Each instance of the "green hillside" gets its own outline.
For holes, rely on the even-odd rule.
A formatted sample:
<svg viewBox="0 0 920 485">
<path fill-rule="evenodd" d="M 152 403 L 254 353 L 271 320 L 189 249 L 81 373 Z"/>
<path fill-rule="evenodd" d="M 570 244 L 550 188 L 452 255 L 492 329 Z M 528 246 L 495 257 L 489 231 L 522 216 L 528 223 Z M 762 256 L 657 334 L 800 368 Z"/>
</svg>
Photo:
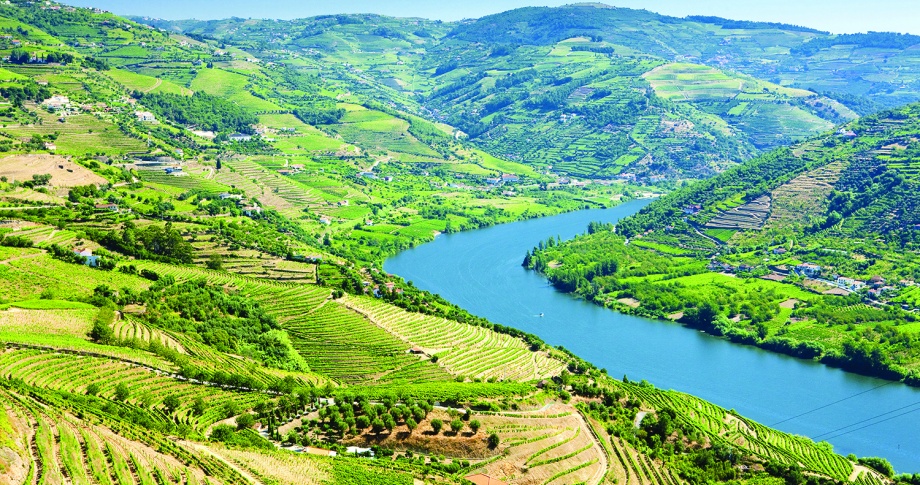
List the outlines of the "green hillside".
<svg viewBox="0 0 920 485">
<path fill-rule="evenodd" d="M 592 234 L 558 246 L 537 250 L 527 259 L 530 266 L 546 273 L 558 287 L 579 293 L 595 302 L 635 313 L 676 320 L 740 342 L 752 344 L 860 372 L 917 383 L 920 357 L 916 352 L 916 282 L 920 272 L 916 252 L 920 224 L 917 169 L 914 163 L 920 129 L 920 106 L 914 105 L 861 118 L 834 132 L 790 148 L 777 150 L 715 177 L 673 192 L 617 225 L 616 232 L 601 226 Z"/>
<path fill-rule="evenodd" d="M 884 459 L 837 455 L 829 444 L 785 434 L 678 391 L 613 378 L 587 361 L 517 329 L 494 324 L 382 270 L 383 259 L 440 235 L 588 208 L 604 208 L 684 184 L 678 179 L 709 177 L 768 149 L 825 132 L 855 113 L 826 96 L 689 59 L 674 59 L 643 44 L 524 29 L 536 41 L 468 40 L 478 25 L 350 14 L 293 21 L 231 20 L 163 22 L 143 19 L 153 27 L 96 9 L 14 0 L 0 4 L 0 484 L 469 484 L 468 477 L 481 473 L 511 484 L 710 485 L 889 485 L 916 477 L 896 476 Z M 768 193 L 784 211 L 764 230 L 737 233 L 721 226 L 700 237 L 665 210 L 671 238 L 634 238 L 623 254 L 653 268 L 689 268 L 685 276 L 704 280 L 702 256 L 720 236 L 743 258 L 766 243 L 766 233 L 789 242 L 790 257 L 844 259 L 815 245 L 872 230 L 893 253 L 912 244 L 914 107 L 852 122 L 854 134 L 826 135 L 719 174 L 694 222 L 703 225 Z M 913 370 L 915 356 L 897 312 L 846 298 L 846 311 L 853 313 L 853 334 L 862 330 L 864 339 L 850 349 L 884 351 L 886 371 Z M 796 316 L 810 333 L 837 303 L 797 287 L 757 289 L 758 298 L 736 299 L 744 314 L 761 318 L 783 290 L 808 305 Z M 853 269 L 908 279 L 909 251 L 889 260 L 860 247 Z M 772 25 L 767 30 L 788 39 L 825 38 L 811 30 Z M 653 208 L 701 194 L 699 186 L 682 187 Z M 655 208 L 630 223 L 636 232 L 657 226 Z M 868 314 L 879 325 L 870 332 L 854 327 Z M 817 194 L 796 203 L 796 190 Z M 731 299 L 730 284 L 715 296 Z"/>
</svg>

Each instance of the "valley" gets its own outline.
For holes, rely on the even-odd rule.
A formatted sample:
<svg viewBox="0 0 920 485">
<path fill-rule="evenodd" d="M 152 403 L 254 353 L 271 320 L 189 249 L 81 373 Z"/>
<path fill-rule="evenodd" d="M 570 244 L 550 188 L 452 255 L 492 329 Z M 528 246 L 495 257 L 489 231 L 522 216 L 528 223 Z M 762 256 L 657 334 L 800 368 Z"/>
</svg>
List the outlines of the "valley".
<svg viewBox="0 0 920 485">
<path fill-rule="evenodd" d="M 460 22 L 346 13 L 298 19 L 161 20 L 60 3 L 9 0 L 0 11 L 0 484 L 401 484 L 838 485 L 917 485 L 913 422 L 897 419 L 916 410 L 916 343 L 913 338 L 917 104 L 916 37 L 898 34 L 837 35 L 792 25 L 696 17 L 677 18 L 596 4 L 518 9 Z M 847 374 L 809 360 L 884 379 Z M 737 343 L 795 355 L 794 360 Z M 685 326 L 636 317 L 678 320 Z"/>
</svg>

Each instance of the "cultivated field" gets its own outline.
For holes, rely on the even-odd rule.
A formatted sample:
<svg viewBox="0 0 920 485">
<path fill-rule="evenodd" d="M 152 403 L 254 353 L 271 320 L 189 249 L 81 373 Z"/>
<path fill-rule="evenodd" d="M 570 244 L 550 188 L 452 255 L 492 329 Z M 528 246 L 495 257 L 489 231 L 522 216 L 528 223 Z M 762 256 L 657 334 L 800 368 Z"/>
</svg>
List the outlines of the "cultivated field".
<svg viewBox="0 0 920 485">
<path fill-rule="evenodd" d="M 17 155 L 0 158 L 0 175 L 6 176 L 10 181 L 22 181 L 31 180 L 33 175 L 51 174 L 50 185 L 57 188 L 67 188 L 82 185 L 108 183 L 105 179 L 86 168 L 73 162 L 68 158 L 56 155 L 35 154 L 31 155 Z"/>
</svg>

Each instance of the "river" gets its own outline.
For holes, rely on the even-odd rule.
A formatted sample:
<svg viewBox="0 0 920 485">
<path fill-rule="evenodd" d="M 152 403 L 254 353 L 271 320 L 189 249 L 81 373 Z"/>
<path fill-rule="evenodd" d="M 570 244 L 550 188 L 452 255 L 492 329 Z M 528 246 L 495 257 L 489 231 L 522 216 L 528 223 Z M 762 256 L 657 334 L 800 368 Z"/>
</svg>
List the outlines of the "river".
<svg viewBox="0 0 920 485">
<path fill-rule="evenodd" d="M 585 231 L 590 221 L 615 222 L 640 210 L 651 201 L 638 199 L 610 209 L 587 210 L 491 227 L 479 230 L 439 236 L 435 241 L 400 253 L 386 261 L 384 269 L 414 283 L 417 287 L 436 293 L 476 315 L 538 335 L 552 346 L 561 345 L 616 377 L 626 375 L 632 380 L 645 379 L 658 387 L 690 393 L 784 431 L 831 442 L 838 453 L 886 457 L 900 473 L 920 472 L 920 389 L 852 374 L 820 364 L 731 343 L 675 324 L 626 315 L 603 308 L 554 290 L 543 277 L 520 266 L 525 252 L 552 235 L 568 239 Z"/>
</svg>

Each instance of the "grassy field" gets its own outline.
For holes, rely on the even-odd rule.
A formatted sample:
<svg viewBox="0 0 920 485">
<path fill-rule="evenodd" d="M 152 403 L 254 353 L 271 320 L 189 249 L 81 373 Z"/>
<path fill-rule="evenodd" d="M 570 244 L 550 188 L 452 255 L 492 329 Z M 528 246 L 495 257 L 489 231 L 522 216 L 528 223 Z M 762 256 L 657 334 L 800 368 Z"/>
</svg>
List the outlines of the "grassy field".
<svg viewBox="0 0 920 485">
<path fill-rule="evenodd" d="M 192 91 L 186 88 L 165 80 L 155 78 L 120 69 L 114 69 L 105 73 L 111 78 L 129 90 L 147 93 L 178 94 L 191 95 Z"/>
<path fill-rule="evenodd" d="M 191 90 L 200 91 L 232 101 L 245 108 L 255 112 L 274 111 L 283 109 L 274 103 L 254 96 L 248 89 L 249 81 L 245 76 L 219 69 L 201 69 L 190 85 Z"/>
</svg>

